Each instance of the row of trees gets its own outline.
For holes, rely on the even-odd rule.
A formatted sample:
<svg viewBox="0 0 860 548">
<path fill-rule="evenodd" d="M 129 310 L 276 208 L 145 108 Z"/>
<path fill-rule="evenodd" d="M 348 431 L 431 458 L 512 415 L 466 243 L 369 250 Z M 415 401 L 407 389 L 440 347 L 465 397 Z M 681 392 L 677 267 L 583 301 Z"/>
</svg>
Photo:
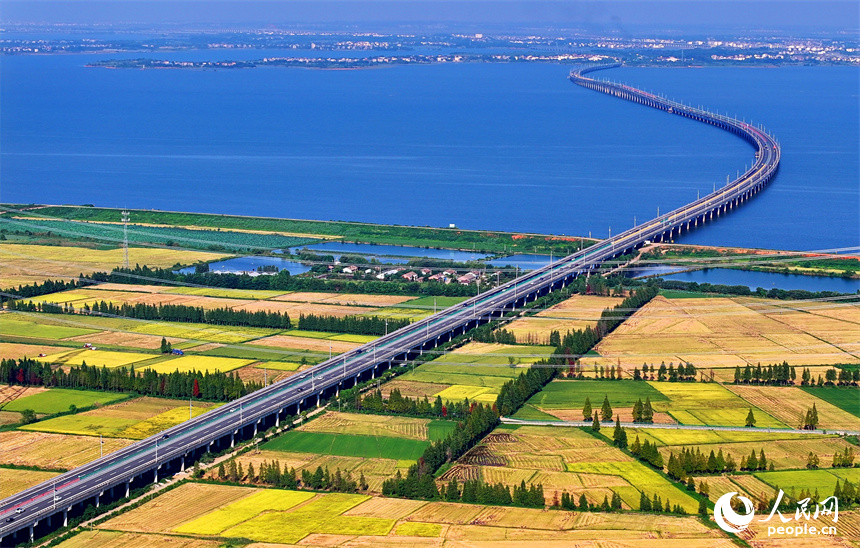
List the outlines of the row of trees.
<svg viewBox="0 0 860 548">
<path fill-rule="evenodd" d="M 495 406 L 503 416 L 512 414 L 517 410 L 533 395 L 538 392 L 551 380 L 557 375 L 558 369 L 554 367 L 545 367 L 539 362 L 519 375 L 516 379 L 509 380 L 503 384 L 497 397 Z"/>
<path fill-rule="evenodd" d="M 486 343 L 517 344 L 518 342 L 516 336 L 511 332 L 505 329 L 493 329 L 493 323 L 483 325 L 475 329 L 472 333 L 472 340 L 479 342 Z"/>
<path fill-rule="evenodd" d="M 634 380 L 651 380 L 675 382 L 694 382 L 696 379 L 697 369 L 691 362 L 679 363 L 677 369 L 672 361 L 668 366 L 662 361 L 659 367 L 643 363 L 641 374 L 638 368 L 634 368 Z"/>
<path fill-rule="evenodd" d="M 148 368 L 137 372 L 133 367 L 127 368 L 121 367 L 109 369 L 105 367 L 89 366 L 85 362 L 78 366 L 71 366 L 67 372 L 62 368 L 53 369 L 50 365 L 29 358 L 0 360 L 0 382 L 11 384 L 82 389 L 107 390 L 117 392 L 128 392 L 145 395 L 203 399 L 213 401 L 230 401 L 263 387 L 260 383 L 252 381 L 245 382 L 233 373 L 189 371 L 185 372 L 160 373 Z"/>
<path fill-rule="evenodd" d="M 572 511 L 577 510 L 582 512 L 597 511 L 608 512 L 620 510 L 622 507 L 622 501 L 618 493 L 614 492 L 611 500 L 606 496 L 601 504 L 590 504 L 587 499 L 584 493 L 580 494 L 578 501 L 574 500 L 573 496 L 565 491 L 563 491 L 560 499 L 557 504 L 552 505 L 562 509 Z"/>
<path fill-rule="evenodd" d="M 637 435 L 629 449 L 630 452 L 633 456 L 659 470 L 662 470 L 664 465 L 664 460 L 657 448 L 656 443 L 651 443 L 646 439 L 644 443 L 640 442 L 639 436 Z"/>
<path fill-rule="evenodd" d="M 667 473 L 671 478 L 681 481 L 686 481 L 688 476 L 708 474 L 717 474 L 725 472 L 733 472 L 737 470 L 738 466 L 731 453 L 725 457 L 721 447 L 716 454 L 712 449 L 707 457 L 699 448 L 694 449 L 682 448 L 677 457 L 673 450 L 670 454 L 667 465 Z M 764 458 L 764 452 L 761 457 Z"/>
<path fill-rule="evenodd" d="M 299 316 L 298 328 L 304 330 L 347 333 L 365 335 L 383 335 L 409 325 L 410 321 L 406 319 L 384 318 L 375 316 L 367 317 L 354 315 L 342 317 L 309 314 Z"/>
<path fill-rule="evenodd" d="M 225 462 L 219 464 L 217 475 L 219 479 L 234 482 L 246 480 L 252 483 L 262 483 L 285 489 L 297 489 L 301 488 L 348 493 L 353 493 L 359 491 L 366 491 L 369 487 L 363 473 L 360 474 L 359 479 L 354 479 L 351 471 L 342 472 L 338 467 L 332 474 L 328 468 L 317 467 L 316 472 L 311 472 L 307 469 L 301 469 L 301 481 L 299 481 L 298 474 L 295 469 L 286 467 L 282 469 L 279 460 L 274 460 L 270 462 L 262 461 L 259 471 L 255 470 L 253 463 L 249 463 L 247 473 L 243 470 L 242 463 L 232 458 L 225 467 Z"/>
<path fill-rule="evenodd" d="M 440 491 L 440 498 L 446 501 L 455 502 L 473 503 L 508 506 L 509 505 L 540 508 L 545 507 L 544 492 L 542 484 L 527 484 L 522 480 L 519 486 L 514 485 L 512 489 L 508 486 L 501 483 L 493 484 L 486 483 L 478 479 L 465 481 L 461 490 L 455 475 L 447 485 L 443 485 Z"/>
<path fill-rule="evenodd" d="M 443 418 L 448 417 L 448 407 L 444 405 L 441 397 L 437 395 L 432 404 L 426 396 L 422 399 L 417 397 L 413 399 L 402 395 L 399 389 L 395 388 L 389 394 L 388 399 L 384 398 L 380 390 L 370 391 L 359 400 L 360 404 L 355 408 L 359 410 L 365 410 L 377 413 L 390 413 L 424 417 Z M 472 405 L 467 400 L 453 404 L 456 409 L 452 409 L 457 416 L 464 416 Z M 344 401 L 347 409 L 353 406 L 351 400 L 345 397 Z"/>
<path fill-rule="evenodd" d="M 797 378 L 795 368 L 784 361 L 782 364 L 770 365 L 763 367 L 760 363 L 754 368 L 747 364 L 743 370 L 737 365 L 734 374 L 734 384 L 742 384 L 787 385 L 792 385 Z"/>
<path fill-rule="evenodd" d="M 845 447 L 843 454 L 838 451 L 834 452 L 832 467 L 837 468 L 842 467 L 849 468 L 854 466 L 855 454 L 853 448 L 849 447 Z"/>
</svg>

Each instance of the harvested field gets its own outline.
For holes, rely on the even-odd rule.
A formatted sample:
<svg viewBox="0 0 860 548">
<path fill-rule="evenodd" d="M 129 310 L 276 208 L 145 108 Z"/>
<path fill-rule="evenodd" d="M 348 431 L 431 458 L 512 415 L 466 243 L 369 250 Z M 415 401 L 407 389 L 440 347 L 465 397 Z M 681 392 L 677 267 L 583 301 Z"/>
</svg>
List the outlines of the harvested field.
<svg viewBox="0 0 860 548">
<path fill-rule="evenodd" d="M 548 409 L 542 412 L 549 414 L 552 417 L 564 421 L 583 422 L 582 409 Z M 617 408 L 613 405 L 613 417 L 620 417 L 621 422 L 633 422 L 632 407 L 621 407 Z M 659 424 L 677 424 L 677 422 L 672 416 L 667 413 L 661 412 L 655 412 L 653 418 L 653 422 Z M 590 424 L 591 420 L 586 422 Z"/>
<path fill-rule="evenodd" d="M 0 243 L 0 279 L 5 287 L 22 284 L 28 284 L 46 279 L 77 278 L 80 273 L 90 274 L 97 271 L 109 271 L 123 263 L 123 251 L 121 247 L 108 250 L 100 250 L 83 247 L 66 247 Z M 216 260 L 226 256 L 222 254 L 170 249 L 129 247 L 129 262 L 152 267 L 171 267 L 177 263 L 191 264 L 196 262 Z M 51 272 L 47 277 L 44 273 L 45 269 Z M 34 269 L 34 264 L 38 264 L 40 268 Z"/>
<path fill-rule="evenodd" d="M 416 522 L 424 522 L 450 524 L 464 524 L 472 522 L 484 509 L 482 506 L 467 504 L 438 502 L 430 502 L 421 507 L 406 518 L 407 521 Z"/>
<path fill-rule="evenodd" d="M 150 548 L 154 547 L 163 548 L 217 548 L 224 545 L 217 540 L 200 539 L 185 537 L 161 535 L 95 530 L 85 530 L 59 544 L 57 548 Z"/>
<path fill-rule="evenodd" d="M 413 398 L 419 398 L 430 397 L 448 388 L 451 385 L 405 380 L 401 378 L 397 378 L 382 385 L 381 390 L 386 399 L 394 389 L 399 390 L 402 396 Z"/>
<path fill-rule="evenodd" d="M 35 358 L 42 354 L 52 354 L 67 349 L 64 347 L 52 346 L 35 344 L 11 343 L 0 343 L 0 358 L 7 359 Z M 3 395 L 0 391 L 0 402 L 3 402 Z"/>
<path fill-rule="evenodd" d="M 268 299 L 288 293 L 283 291 L 263 290 L 252 290 L 221 288 L 207 287 L 180 287 L 168 288 L 160 287 L 161 292 L 214 297 L 221 297 L 235 299 L 242 299 L 253 300 Z"/>
<path fill-rule="evenodd" d="M 50 479 L 60 474 L 56 472 L 50 472 L 29 470 L 11 469 L 0 467 L 0 500 Z"/>
<path fill-rule="evenodd" d="M 341 434 L 354 434 L 371 436 L 378 435 L 418 440 L 428 440 L 428 424 L 431 420 L 391 416 L 328 412 L 325 415 L 310 422 L 299 429 L 310 432 L 325 432 Z"/>
<path fill-rule="evenodd" d="M 445 472 L 439 479 L 443 483 L 449 482 L 451 479 L 456 478 L 461 485 L 465 481 L 481 479 L 482 476 L 480 467 L 476 466 L 460 464 L 455 464 Z"/>
<path fill-rule="evenodd" d="M 562 336 L 568 331 L 583 329 L 587 326 L 594 327 L 604 309 L 618 305 L 624 299 L 617 297 L 608 297 L 588 295 L 575 295 L 569 299 L 529 317 L 517 319 L 505 327 L 506 330 L 513 332 L 519 342 L 526 342 L 530 344 L 548 344 L 551 331 L 558 331 Z"/>
<path fill-rule="evenodd" d="M 16 424 L 20 422 L 23 416 L 20 413 L 8 411 L 0 411 L 0 426 L 5 425 Z"/>
<path fill-rule="evenodd" d="M 251 341 L 247 344 L 284 348 L 315 351 L 328 354 L 329 350 L 336 354 L 340 354 L 361 346 L 360 343 L 337 341 L 329 339 L 318 339 L 303 337 L 299 337 L 288 335 L 274 335 Z"/>
<path fill-rule="evenodd" d="M 398 499 L 374 497 L 345 512 L 343 516 L 372 517 L 394 519 L 398 520 L 405 518 L 416 511 L 428 502 L 403 499 Z"/>
<path fill-rule="evenodd" d="M 183 523 L 188 522 L 222 507 L 259 492 L 257 489 L 219 485 L 195 483 L 188 483 L 164 494 L 128 512 L 115 517 L 100 525 L 101 529 L 142 532 L 167 532 Z"/>
<path fill-rule="evenodd" d="M 65 340 L 71 340 L 85 343 L 88 342 L 95 345 L 111 345 L 155 350 L 159 351 L 162 337 L 155 335 L 148 335 L 118 331 L 102 331 L 104 332 L 74 337 Z M 167 340 L 173 347 L 186 341 L 185 339 L 172 337 L 168 337 Z"/>
<path fill-rule="evenodd" d="M 464 454 L 459 460 L 460 463 L 468 465 L 493 466 L 505 466 L 507 461 L 504 455 L 495 453 L 488 447 L 482 444 L 474 447 Z"/>
<path fill-rule="evenodd" d="M 279 301 L 332 304 L 358 306 L 373 307 L 379 307 L 390 306 L 416 299 L 413 297 L 405 296 L 362 294 L 338 293 L 306 292 L 295 292 L 276 297 L 274 300 Z"/>
<path fill-rule="evenodd" d="M 566 470 L 563 457 L 560 455 L 537 455 L 516 453 L 507 456 L 508 465 L 515 468 L 562 472 Z M 504 448 L 498 448 L 499 452 L 504 451 Z"/>
<path fill-rule="evenodd" d="M 534 482 L 533 477 L 535 476 L 535 471 L 497 466 L 480 466 L 480 474 L 483 481 L 494 485 L 500 483 L 511 486 L 518 485 L 524 480 L 527 484 Z M 543 487 L 547 488 L 547 484 Z"/>
<path fill-rule="evenodd" d="M 826 430 L 836 429 L 853 430 L 857 429 L 858 423 L 858 417 L 831 404 L 797 387 L 778 387 L 743 385 L 725 385 L 729 390 L 755 406 L 765 411 L 785 424 L 795 428 L 801 428 L 806 412 L 815 404 L 820 421 L 819 428 Z M 860 391 L 855 390 L 853 394 L 858 406 L 860 406 Z"/>
<path fill-rule="evenodd" d="M 15 431 L 0 432 L 0 463 L 62 469 L 67 470 L 87 463 L 100 457 L 99 439 L 89 436 L 70 436 L 37 432 Z M 103 447 L 105 455 L 131 444 L 133 440 L 105 438 Z"/>
<path fill-rule="evenodd" d="M 137 333 L 152 334 L 162 337 L 170 337 L 229 344 L 236 344 L 278 333 L 278 330 L 248 327 L 235 327 L 175 322 L 150 322 L 146 323 L 136 322 L 129 328 Z"/>
<path fill-rule="evenodd" d="M 860 418 L 860 398 L 855 388 L 829 387 L 817 388 L 807 387 L 803 387 L 802 390 L 815 397 L 824 400 L 840 409 Z"/>
<path fill-rule="evenodd" d="M 575 519 L 574 512 L 561 511 L 549 512 L 539 509 L 494 507 L 490 506 L 484 508 L 469 524 L 473 525 L 481 525 L 505 528 L 520 528 L 526 525 L 530 529 L 539 529 L 555 531 L 559 531 L 571 528 Z"/>
<path fill-rule="evenodd" d="M 731 483 L 746 492 L 754 496 L 758 497 L 763 493 L 767 494 L 769 497 L 776 494 L 776 489 L 760 480 L 753 475 L 749 474 L 737 474 L 729 476 Z M 730 489 L 728 492 L 735 489 Z M 716 493 L 716 491 L 711 492 Z"/>
<path fill-rule="evenodd" d="M 860 363 L 860 358 L 842 349 L 840 345 L 856 340 L 857 323 L 811 313 L 802 308 L 815 308 L 820 303 L 801 303 L 742 298 L 669 299 L 660 296 L 638 311 L 597 346 L 601 358 L 583 358 L 583 364 L 614 365 L 619 358 L 625 369 L 641 366 L 643 362 L 652 363 L 690 361 L 698 367 L 728 367 L 773 363 L 785 361 L 794 366 L 840 363 Z M 857 304 L 845 304 L 845 310 L 860 310 Z"/>
</svg>

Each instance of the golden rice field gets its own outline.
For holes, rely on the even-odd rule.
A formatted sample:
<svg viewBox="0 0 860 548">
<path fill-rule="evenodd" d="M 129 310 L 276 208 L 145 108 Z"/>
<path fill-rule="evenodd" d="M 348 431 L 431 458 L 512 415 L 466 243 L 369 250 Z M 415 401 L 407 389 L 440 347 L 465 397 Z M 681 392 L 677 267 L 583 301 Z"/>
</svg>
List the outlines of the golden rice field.
<svg viewBox="0 0 860 548">
<path fill-rule="evenodd" d="M 452 385 L 433 395 L 433 397 L 437 396 L 441 397 L 443 401 L 456 402 L 461 402 L 467 398 L 471 401 L 493 404 L 496 400 L 498 395 L 498 390 L 489 387 L 485 387 L 465 385 Z"/>
<path fill-rule="evenodd" d="M 254 493 L 249 496 L 220 508 L 212 512 L 173 528 L 173 531 L 179 533 L 205 535 L 217 535 L 229 528 L 251 519 L 264 512 L 284 512 L 315 497 L 315 492 L 289 491 L 277 489 L 266 489 Z"/>
<path fill-rule="evenodd" d="M 278 300 L 267 300 L 265 301 L 256 301 L 249 304 L 232 307 L 238 310 L 245 310 L 251 312 L 255 312 L 263 310 L 270 312 L 278 312 L 285 313 L 296 320 L 303 314 L 306 315 L 312 314 L 317 315 L 341 317 L 374 312 L 379 307 L 369 307 L 328 304 L 309 302 L 289 302 Z"/>
<path fill-rule="evenodd" d="M 421 398 L 433 396 L 450 387 L 448 384 L 432 383 L 404 380 L 403 378 L 397 378 L 382 385 L 380 388 L 384 396 L 387 397 L 395 389 L 399 390 L 402 396 L 413 398 Z"/>
<path fill-rule="evenodd" d="M 842 363 L 860 363 L 860 343 L 855 339 L 859 321 L 851 319 L 860 315 L 860 304 L 804 303 L 745 298 L 668 299 L 659 295 L 627 320 L 597 346 L 601 358 L 583 358 L 582 363 L 588 365 L 615 365 L 619 359 L 624 368 L 640 367 L 644 363 L 654 364 L 689 361 L 700 368 L 725 367 L 787 362 L 794 366 Z"/>
<path fill-rule="evenodd" d="M 0 241 L 0 286 L 7 287 L 28 284 L 46 279 L 75 278 L 81 273 L 89 274 L 98 271 L 109 271 L 124 263 L 123 249 L 100 250 L 83 247 L 68 247 L 15 244 Z M 212 261 L 227 256 L 226 254 L 166 249 L 129 247 L 129 263 L 166 268 L 179 263 L 190 264 L 202 261 Z"/>
<path fill-rule="evenodd" d="M 405 417 L 328 412 L 321 417 L 309 422 L 299 429 L 311 432 L 326 432 L 344 434 L 399 437 L 408 439 L 427 440 L 428 436 L 427 426 L 430 420 Z"/>
<path fill-rule="evenodd" d="M 14 469 L 4 468 L 0 467 L 0 500 L 31 487 L 58 475 L 59 473 L 53 472 Z"/>
<path fill-rule="evenodd" d="M 171 337 L 204 341 L 218 343 L 235 344 L 270 335 L 277 332 L 269 329 L 248 327 L 232 327 L 174 322 L 158 322 L 144 323 L 136 322 L 130 326 L 131 330 L 137 333 L 155 335 L 161 337 Z"/>
<path fill-rule="evenodd" d="M 197 355 L 185 355 L 152 365 L 150 368 L 159 373 L 171 373 L 177 370 L 181 372 L 199 371 L 204 372 L 213 372 L 217 371 L 228 372 L 250 364 L 257 360 Z"/>
<path fill-rule="evenodd" d="M 106 531 L 96 529 L 83 531 L 59 544 L 60 548 L 151 548 L 218 548 L 224 544 L 216 540 L 191 538 L 179 536 Z"/>
<path fill-rule="evenodd" d="M 858 418 L 851 414 L 797 387 L 781 387 L 742 385 L 725 385 L 729 390 L 755 406 L 767 412 L 785 424 L 794 428 L 801 428 L 807 411 L 815 405 L 820 420 L 819 428 L 825 430 L 835 429 L 850 430 L 858 430 Z"/>
<path fill-rule="evenodd" d="M 201 296 L 253 300 L 269 299 L 287 293 L 283 291 L 263 290 L 252 290 L 221 288 L 203 287 L 181 287 L 165 288 L 162 286 L 153 286 L 159 288 L 159 292 Z M 154 287 L 152 286 L 141 286 L 144 287 Z"/>
<path fill-rule="evenodd" d="M 56 353 L 66 348 L 64 347 L 35 344 L 11 343 L 0 342 L 0 358 L 7 359 L 20 359 L 25 357 L 32 358 L 38 357 L 42 353 L 47 354 Z M 0 401 L 2 401 L 2 395 L 0 395 Z"/>
<path fill-rule="evenodd" d="M 713 383 L 681 383 L 648 381 L 650 385 L 668 397 L 669 401 L 655 401 L 653 405 L 655 410 L 667 413 L 680 423 L 688 425 L 745 426 L 745 421 L 751 405 L 719 384 Z M 771 427 L 784 428 L 786 425 L 759 409 L 753 409 L 757 427 Z"/>
<path fill-rule="evenodd" d="M 587 326 L 595 326 L 603 310 L 618 305 L 624 299 L 617 297 L 608 297 L 589 295 L 575 295 L 569 299 L 540 312 L 533 316 L 517 319 L 506 326 L 505 329 L 514 333 L 518 342 L 528 342 L 532 344 L 549 344 L 549 336 L 552 331 L 558 331 L 562 336 L 568 331 L 583 329 Z"/>
<path fill-rule="evenodd" d="M 99 438 L 89 436 L 78 436 L 39 432 L 17 431 L 0 432 L 0 464 L 10 464 L 48 468 L 71 469 L 94 460 L 100 456 Z M 113 438 L 105 438 L 103 445 L 104 455 L 133 443 L 133 440 Z"/>
<path fill-rule="evenodd" d="M 37 359 L 42 362 L 57 365 L 79 366 L 85 362 L 89 365 L 103 366 L 110 368 L 129 366 L 133 364 L 158 358 L 159 354 L 151 354 L 83 349 L 71 349 L 51 354 Z"/>
<path fill-rule="evenodd" d="M 369 517 L 396 519 L 405 519 L 417 510 L 428 503 L 425 501 L 391 498 L 377 497 L 373 497 L 349 510 L 342 515 L 346 516 Z"/>
<path fill-rule="evenodd" d="M 182 524 L 231 504 L 261 491 L 257 489 L 213 484 L 187 483 L 162 495 L 140 506 L 107 521 L 98 527 L 102 529 L 138 532 L 165 533 Z"/>
</svg>

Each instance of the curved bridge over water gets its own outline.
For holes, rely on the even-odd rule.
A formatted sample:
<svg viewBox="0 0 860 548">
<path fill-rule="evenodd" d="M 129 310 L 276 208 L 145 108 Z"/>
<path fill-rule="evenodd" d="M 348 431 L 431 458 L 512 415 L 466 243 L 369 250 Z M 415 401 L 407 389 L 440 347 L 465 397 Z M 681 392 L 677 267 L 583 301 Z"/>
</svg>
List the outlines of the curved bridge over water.
<svg viewBox="0 0 860 548">
<path fill-rule="evenodd" d="M 312 406 L 389 368 L 405 365 L 420 354 L 552 291 L 560 289 L 605 262 L 642 246 L 646 242 L 670 239 L 731 211 L 765 188 L 777 171 L 781 153 L 778 143 L 764 131 L 744 122 L 667 100 L 628 86 L 592 79 L 586 74 L 621 65 L 605 65 L 574 70 L 569 77 L 574 84 L 718 127 L 747 140 L 755 149 L 755 162 L 750 169 L 720 190 L 562 259 L 427 318 L 212 411 L 0 501 L 0 546 L 24 543 L 67 524 L 69 518 L 81 515 L 88 504 L 101 505 L 129 496 L 130 490 L 185 469 L 207 451 L 219 451 L 232 446 L 236 440 L 246 439 Z"/>
</svg>

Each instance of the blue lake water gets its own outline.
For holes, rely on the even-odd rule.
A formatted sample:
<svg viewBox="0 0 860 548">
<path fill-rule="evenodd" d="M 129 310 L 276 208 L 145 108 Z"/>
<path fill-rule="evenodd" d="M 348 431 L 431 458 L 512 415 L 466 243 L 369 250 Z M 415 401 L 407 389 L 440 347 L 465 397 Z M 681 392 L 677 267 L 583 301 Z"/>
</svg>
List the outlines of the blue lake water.
<svg viewBox="0 0 860 548">
<path fill-rule="evenodd" d="M 745 142 L 719 130 L 574 86 L 566 78 L 570 67 L 550 64 L 456 64 L 342 71 L 267 68 L 243 70 L 113 70 L 85 68 L 87 62 L 121 55 L 5 56 L 0 64 L 0 200 L 7 202 L 45 202 L 439 226 L 601 236 L 623 229 L 694 199 L 752 161 L 752 150 Z M 780 175 L 766 191 L 735 212 L 683 238 L 688 243 L 810 250 L 854 246 L 860 241 L 859 69 L 844 67 L 789 67 L 777 69 L 717 68 L 687 70 L 627 68 L 604 72 L 603 76 L 765 123 L 784 145 Z M 239 52 L 176 52 L 158 56 L 182 59 L 239 57 Z M 250 58 L 296 52 L 241 52 Z"/>
<path fill-rule="evenodd" d="M 856 293 L 860 288 L 860 280 L 839 278 L 749 271 L 726 269 L 709 269 L 703 270 L 673 274 L 663 276 L 664 279 L 691 282 L 730 285 L 746 285 L 752 289 L 760 287 L 767 289 L 775 288 L 788 290 L 799 289 L 810 291 L 832 291 L 846 293 Z"/>
<path fill-rule="evenodd" d="M 499 267 L 509 266 L 523 270 L 533 270 L 550 264 L 550 255 L 528 254 L 516 254 L 507 257 L 486 261 L 491 265 Z"/>
<path fill-rule="evenodd" d="M 293 275 L 301 274 L 310 271 L 310 267 L 292 260 L 274 257 L 245 256 L 247 257 L 238 257 L 210 263 L 209 266 L 211 272 L 228 272 L 232 273 L 241 272 L 251 272 L 256 271 L 258 267 L 267 266 L 275 266 L 282 270 L 287 270 Z M 194 267 L 188 267 L 180 270 L 181 273 L 191 273 L 195 271 Z"/>
</svg>

